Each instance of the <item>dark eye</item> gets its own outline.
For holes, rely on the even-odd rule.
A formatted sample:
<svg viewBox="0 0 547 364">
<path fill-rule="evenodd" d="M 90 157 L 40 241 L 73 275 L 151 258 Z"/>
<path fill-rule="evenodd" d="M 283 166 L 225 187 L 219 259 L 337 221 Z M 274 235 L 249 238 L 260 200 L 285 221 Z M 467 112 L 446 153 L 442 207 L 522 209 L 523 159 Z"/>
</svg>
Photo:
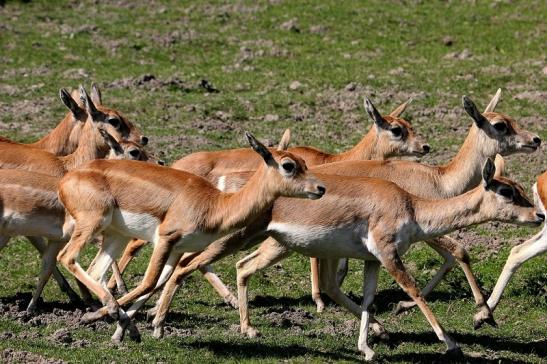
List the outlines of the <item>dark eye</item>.
<svg viewBox="0 0 547 364">
<path fill-rule="evenodd" d="M 509 198 L 513 197 L 513 190 L 509 188 L 502 188 L 499 190 L 499 194 L 507 198 Z"/>
<path fill-rule="evenodd" d="M 113 126 L 113 127 L 117 129 L 118 127 L 119 129 L 120 124 L 120 120 L 117 118 L 109 118 L 108 121 L 109 124 Z"/>
<path fill-rule="evenodd" d="M 135 149 L 134 149 L 129 152 L 129 153 L 132 157 L 137 158 L 140 156 L 140 151 Z"/>
<path fill-rule="evenodd" d="M 290 162 L 284 162 L 283 164 L 282 162 L 282 167 L 285 171 L 289 173 L 293 173 L 295 169 L 295 167 L 294 163 Z"/>
<path fill-rule="evenodd" d="M 501 122 L 499 123 L 494 124 L 494 128 L 499 132 L 504 134 L 505 133 L 507 132 L 507 127 L 505 123 Z"/>
<path fill-rule="evenodd" d="M 400 127 L 393 127 L 392 129 L 391 127 L 391 132 L 395 137 L 399 137 L 402 136 L 402 128 Z"/>
</svg>

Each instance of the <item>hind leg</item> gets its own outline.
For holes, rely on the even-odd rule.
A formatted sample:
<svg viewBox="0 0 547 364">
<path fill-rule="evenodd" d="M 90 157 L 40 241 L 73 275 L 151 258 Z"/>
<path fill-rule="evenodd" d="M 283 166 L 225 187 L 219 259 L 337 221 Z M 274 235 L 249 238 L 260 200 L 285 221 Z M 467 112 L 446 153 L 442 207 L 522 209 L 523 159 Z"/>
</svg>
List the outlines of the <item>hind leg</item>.
<svg viewBox="0 0 547 364">
<path fill-rule="evenodd" d="M 82 301 L 79 296 L 72 288 L 66 279 L 57 268 L 56 263 L 56 257 L 52 257 L 55 261 L 52 270 L 52 274 L 60 289 L 68 296 L 70 303 L 78 305 L 82 303 Z M 42 257 L 42 269 L 44 269 L 44 260 L 43 256 L 49 248 L 48 243 L 45 242 L 43 238 L 39 237 L 26 236 L 29 241 L 39 252 Z M 60 242 L 50 241 L 49 244 L 61 244 Z M 62 245 L 57 248 L 61 249 Z M 44 274 L 43 272 L 40 274 Z"/>
</svg>

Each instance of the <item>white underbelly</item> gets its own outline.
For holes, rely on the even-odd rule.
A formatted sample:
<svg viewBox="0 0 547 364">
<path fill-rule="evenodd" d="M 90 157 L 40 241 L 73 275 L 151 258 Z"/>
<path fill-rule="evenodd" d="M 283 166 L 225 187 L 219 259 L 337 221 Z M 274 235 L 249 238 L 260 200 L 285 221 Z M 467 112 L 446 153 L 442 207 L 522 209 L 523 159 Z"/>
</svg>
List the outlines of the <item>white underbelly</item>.
<svg viewBox="0 0 547 364">
<path fill-rule="evenodd" d="M 158 229 L 161 221 L 153 215 L 144 213 L 137 213 L 116 209 L 112 213 L 112 221 L 108 229 L 115 231 L 124 236 L 135 238 L 137 238 L 151 242 L 155 242 L 157 239 Z"/>
<path fill-rule="evenodd" d="M 59 240 L 63 239 L 63 231 L 62 229 L 64 220 L 62 216 L 58 214 L 21 214 L 15 211 L 11 211 L 6 209 L 3 213 L 0 223 L 0 233 L 5 236 L 15 236 L 19 235 L 28 236 L 36 236 Z"/>
<path fill-rule="evenodd" d="M 367 228 L 366 223 L 348 225 L 344 226 L 310 226 L 282 223 L 270 223 L 268 227 L 268 232 L 282 244 L 302 254 L 309 256 L 329 258 L 341 258 L 374 259 L 373 255 L 369 252 L 366 246 Z"/>
<path fill-rule="evenodd" d="M 178 252 L 196 252 L 204 250 L 209 245 L 215 241 L 228 234 L 229 232 L 218 233 L 214 233 L 194 232 L 195 233 L 188 234 L 183 237 L 175 244 L 174 249 Z"/>
</svg>

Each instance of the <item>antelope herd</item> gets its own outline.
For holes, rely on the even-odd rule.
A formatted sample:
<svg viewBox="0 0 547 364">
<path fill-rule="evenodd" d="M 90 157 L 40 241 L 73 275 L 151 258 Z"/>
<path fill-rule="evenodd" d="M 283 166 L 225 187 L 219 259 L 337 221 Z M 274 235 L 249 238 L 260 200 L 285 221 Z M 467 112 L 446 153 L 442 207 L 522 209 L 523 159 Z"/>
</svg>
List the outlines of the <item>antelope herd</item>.
<svg viewBox="0 0 547 364">
<path fill-rule="evenodd" d="M 131 339 L 141 340 L 132 318 L 154 293 L 162 291 L 155 306 L 147 312 L 153 319 L 154 337 L 162 338 L 165 319 L 177 289 L 188 275 L 198 269 L 229 305 L 239 309 L 241 333 L 253 338 L 259 334 L 249 320 L 247 283 L 252 274 L 281 260 L 295 251 L 311 258 L 312 296 L 320 313 L 324 308 L 320 291 L 361 319 L 357 349 L 370 361 L 376 356 L 368 343 L 369 327 L 375 335 L 388 338 L 386 329 L 369 311 L 377 288 L 379 270 L 382 265 L 412 300 L 396 306 L 399 312 L 417 305 L 450 355 L 461 355 L 461 350 L 437 320 L 425 299 L 457 261 L 461 265 L 479 310 L 473 318 L 476 329 L 485 323 L 495 325 L 493 313 L 509 280 L 522 263 L 547 250 L 547 227 L 524 243 L 513 248 L 491 296 L 485 297 L 473 274 L 468 253 L 460 242 L 445 235 L 451 231 L 493 220 L 516 224 L 538 226 L 544 222 L 547 208 L 547 172 L 539 176 L 533 188 L 534 202 L 528 198 L 522 186 L 504 176 L 504 156 L 519 153 L 534 153 L 542 142 L 536 134 L 522 129 L 512 117 L 495 111 L 502 90 L 496 93 L 482 114 L 470 98 L 463 96 L 463 107 L 473 122 L 458 153 L 445 165 L 434 166 L 394 158 L 404 156 L 421 157 L 431 150 L 409 123 L 401 117 L 411 100 L 382 116 L 369 99 L 365 99 L 365 108 L 374 125 L 356 146 L 342 154 L 330 154 L 311 147 L 288 148 L 291 133 L 287 129 L 277 149 L 267 148 L 248 132 L 244 132 L 251 148 L 192 153 L 167 167 L 143 150 L 149 139 L 119 112 L 103 105 L 100 89 L 93 84 L 90 96 L 83 87 L 71 93 L 62 89 L 59 97 L 69 111 L 54 130 L 34 144 L 21 144 L 0 136 L 0 249 L 6 246 L 11 237 L 24 236 L 40 252 L 42 263 L 38 284 L 26 310 L 35 312 L 45 284 L 52 275 L 72 303 L 86 304 L 95 309 L 82 316 L 82 321 L 91 322 L 108 315 L 118 322 L 112 341 L 121 342 L 126 331 Z M 424 241 L 444 258 L 444 264 L 421 291 L 400 258 L 417 241 Z M 261 243 L 260 247 L 237 263 L 237 299 L 214 272 L 211 264 L 231 253 Z M 363 300 L 360 306 L 343 293 L 340 287 L 347 272 L 347 258 L 364 260 Z M 128 292 L 121 275 L 134 256 L 150 241 L 154 247 L 141 283 Z M 101 247 L 87 269 L 79 263 L 80 253 L 93 241 Z M 74 292 L 57 267 L 57 261 L 76 278 L 81 295 Z M 93 294 L 104 307 L 94 307 Z"/>
</svg>

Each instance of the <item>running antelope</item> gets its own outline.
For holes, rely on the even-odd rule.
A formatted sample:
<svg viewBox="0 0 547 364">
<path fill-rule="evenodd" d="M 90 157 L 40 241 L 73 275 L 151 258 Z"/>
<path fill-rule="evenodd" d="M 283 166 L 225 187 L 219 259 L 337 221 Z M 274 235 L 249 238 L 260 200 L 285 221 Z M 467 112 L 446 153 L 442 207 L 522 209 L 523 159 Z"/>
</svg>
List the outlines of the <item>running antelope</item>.
<svg viewBox="0 0 547 364">
<path fill-rule="evenodd" d="M 85 123 L 88 117 L 87 113 L 80 102 L 75 101 L 83 96 L 75 90 L 72 95 L 65 89 L 59 90 L 59 96 L 64 105 L 69 109 L 68 113 L 55 128 L 42 138 L 36 142 L 23 145 L 44 150 L 57 156 L 64 156 L 73 153 L 77 147 L 84 129 Z M 120 115 L 119 120 L 119 125 L 114 125 L 111 127 L 119 129 L 120 139 L 136 142 L 143 146 L 147 144 L 148 138 L 142 135 L 138 129 L 128 120 Z M 96 84 L 92 84 L 91 98 L 96 105 L 102 105 L 101 91 Z M 0 137 L 0 142 L 4 142 L 17 143 L 4 137 Z M 114 129 L 109 132 L 115 133 Z"/>
<path fill-rule="evenodd" d="M 487 303 L 492 311 L 496 308 L 500 300 L 504 290 L 512 276 L 523 263 L 530 259 L 546 252 L 547 250 L 547 225 L 544 225 L 542 230 L 530 239 L 520 245 L 513 247 L 501 274 Z M 547 215 L 547 172 L 545 172 L 538 177 L 536 182 L 533 187 L 534 199 L 543 216 Z"/>
<path fill-rule="evenodd" d="M 424 198 L 438 199 L 456 196 L 469 190 L 480 183 L 476 178 L 477 173 L 481 173 L 479 163 L 485 163 L 488 155 L 498 153 L 507 154 L 533 151 L 539 147 L 540 141 L 537 136 L 527 131 L 521 130 L 513 119 L 507 116 L 491 111 L 481 115 L 472 101 L 464 96 L 464 106 L 469 115 L 473 118 L 474 122 L 462 147 L 455 158 L 445 166 L 434 167 L 408 161 L 389 161 L 385 162 L 365 161 L 339 162 L 313 167 L 312 171 L 319 173 L 352 176 L 364 176 L 381 178 L 394 182 L 406 191 Z M 207 270 L 209 264 L 242 248 L 251 246 L 246 242 L 238 239 L 238 233 L 212 244 L 202 253 L 189 254 L 181 260 L 170 281 L 171 289 L 165 289 L 155 308 L 148 313 L 162 312 L 154 319 L 155 336 L 161 336 L 163 320 L 177 285 L 189 274 L 196 269 Z M 482 293 L 473 276 L 468 255 L 464 248 L 452 239 L 443 238 L 427 242 L 447 259 L 450 268 L 455 257 L 462 267 L 470 284 L 479 310 L 474 321 L 476 326 L 486 322 L 494 324 L 493 318 Z M 351 300 L 341 292 L 337 278 L 332 281 L 322 281 L 323 289 L 334 301 L 346 308 L 359 317 L 361 309 Z M 284 250 L 272 238 L 268 238 L 256 254 L 258 259 L 260 252 L 270 250 L 274 252 Z M 241 173 L 234 178 L 226 176 L 224 183 L 227 189 L 238 188 L 237 183 L 243 181 L 249 173 Z M 214 273 L 210 272 L 211 279 L 217 287 L 217 291 L 223 292 L 223 298 L 231 294 L 229 290 Z M 373 329 L 376 333 L 383 336 L 387 335 L 381 326 L 374 321 Z M 433 287 L 429 284 L 422 293 L 426 295 Z M 372 105 L 368 108 L 373 115 L 375 110 Z M 338 262 L 329 262 L 321 260 L 330 266 Z M 496 106 L 491 103 L 487 109 L 492 109 Z M 281 256 L 276 260 L 281 260 L 285 256 Z"/>
<path fill-rule="evenodd" d="M 429 152 L 430 148 L 414 131 L 411 124 L 400 117 L 411 101 L 411 99 L 395 108 L 389 115 L 372 118 L 374 124 L 360 142 L 351 149 L 340 154 L 330 154 L 311 147 L 302 147 L 290 148 L 289 151 L 303 158 L 308 166 L 313 166 L 337 161 L 360 160 L 383 160 L 396 156 L 421 156 Z M 212 152 L 197 152 L 183 158 L 173 164 L 172 168 L 184 170 L 202 176 L 215 183 L 222 191 L 225 187 L 225 174 L 240 171 L 256 170 L 262 161 L 257 155 L 248 149 L 229 150 Z M 204 267 L 200 271 L 224 299 L 229 304 L 237 309 L 237 300 L 222 283 L 214 273 L 211 267 Z M 119 263 L 119 267 L 122 272 L 132 258 L 147 242 L 139 240 L 133 240 L 127 247 Z M 319 293 L 317 274 L 312 274 L 312 286 L 313 296 L 319 308 L 324 306 Z M 285 134 L 280 143 L 281 149 L 287 149 L 289 134 Z M 116 283 L 113 275 L 108 285 L 109 289 L 113 289 Z M 312 273 L 318 264 L 314 264 L 315 258 L 311 258 Z M 117 281 L 119 287 L 121 282 Z"/>
<path fill-rule="evenodd" d="M 60 178 L 45 174 L 20 170 L 0 169 L 0 251 L 4 248 L 11 237 L 22 235 L 34 238 L 29 239 L 41 254 L 42 264 L 37 287 L 27 308 L 28 313 L 36 310 L 38 300 L 52 273 L 58 282 L 61 288 L 74 303 L 79 301 L 77 294 L 73 292 L 68 283 L 56 268 L 56 256 L 69 237 L 62 230 L 65 220 L 65 211 L 58 198 L 57 186 Z M 102 132 L 111 148 L 109 159 L 131 159 L 154 162 L 142 148 L 134 142 L 122 142 L 118 144 L 108 133 Z M 48 238 L 47 243 L 41 238 Z"/>
<path fill-rule="evenodd" d="M 113 341 L 121 341 L 130 319 L 120 307 L 149 292 L 154 288 L 161 275 L 168 277 L 174 266 L 185 251 L 200 251 L 213 241 L 249 223 L 257 216 L 268 210 L 279 196 L 284 196 L 317 199 L 323 196 L 326 188 L 307 171 L 306 163 L 300 158 L 286 151 L 278 151 L 275 156 L 248 132 L 246 137 L 254 151 L 262 156 L 264 163 L 242 189 L 235 193 L 223 193 L 205 179 L 186 172 L 164 167 L 149 165 L 136 167 L 133 161 L 94 161 L 75 171 L 69 172 L 59 183 L 59 197 L 73 221 L 65 226 L 65 231 L 73 231 L 69 242 L 58 255 L 58 259 L 78 280 L 86 285 L 106 305 L 101 310 L 84 315 L 83 321 L 93 320 L 108 314 L 118 319 L 118 328 L 113 337 Z M 117 301 L 99 281 L 127 243 L 129 238 L 137 238 L 153 242 L 154 250 L 144 277 L 139 286 Z M 95 260 L 91 275 L 83 270 L 77 261 L 80 251 L 101 231 L 104 237 L 101 253 Z"/>
<path fill-rule="evenodd" d="M 523 224 L 540 224 L 544 218 L 527 198 L 519 185 L 503 177 L 494 177 L 495 167 L 492 161 L 488 159 L 484 166 L 482 181 L 479 186 L 462 195 L 442 200 L 424 199 L 406 192 L 392 182 L 368 177 L 353 177 L 322 174 L 319 178 L 324 181 L 329 192 L 324 198 L 313 205 L 304 201 L 281 198 L 276 201 L 270 216 L 253 227 L 249 226 L 235 238 L 250 244 L 269 235 L 275 238 L 276 248 L 256 252 L 238 262 L 238 288 L 241 332 L 256 337 L 257 331 L 250 325 L 247 304 L 247 282 L 250 275 L 260 267 L 265 267 L 273 264 L 292 250 L 308 256 L 316 256 L 337 262 L 334 258 L 348 257 L 365 260 L 364 302 L 360 310 L 361 324 L 358 347 L 368 361 L 374 358 L 374 352 L 367 344 L 368 328 L 372 318 L 367 310 L 374 297 L 380 263 L 384 266 L 397 282 L 417 303 L 440 340 L 445 341 L 449 353 L 459 353 L 458 345 L 443 329 L 427 305 L 423 296 L 412 278 L 407 272 L 399 257 L 406 252 L 412 243 L 444 234 L 463 227 L 491 220 L 495 220 Z M 327 281 L 332 280 L 336 272 L 337 265 L 320 264 L 321 278 Z M 168 290 L 176 288 L 176 271 L 165 287 L 159 302 L 169 298 Z M 157 330 L 158 319 L 157 315 L 153 324 Z"/>
<path fill-rule="evenodd" d="M 83 87 L 80 87 L 80 96 L 86 107 L 85 113 L 86 117 L 78 146 L 74 152 L 66 156 L 58 156 L 41 149 L 22 144 L 10 142 L 0 142 L 0 169 L 11 169 L 24 170 L 59 177 L 63 176 L 68 170 L 76 168 L 83 163 L 94 159 L 107 157 L 112 150 L 121 149 L 116 140 L 121 140 L 135 132 L 128 128 L 128 123 L 119 112 L 100 105 L 96 106 Z M 78 301 L 77 295 L 71 290 L 69 285 L 59 272 L 55 269 L 54 276 L 61 289 L 67 293 L 72 301 Z M 41 252 L 45 251 L 46 243 L 38 236 L 29 236 L 30 242 Z M 122 141 L 122 152 L 135 153 L 137 144 L 130 145 Z M 100 92 L 95 87 L 93 93 L 96 101 L 101 101 Z M 69 95 L 65 95 L 73 101 L 69 104 L 77 104 Z M 109 134 L 107 130 L 114 134 L 114 137 Z M 120 158 L 114 154 L 112 157 Z M 32 304 L 29 308 L 34 309 Z"/>
</svg>

